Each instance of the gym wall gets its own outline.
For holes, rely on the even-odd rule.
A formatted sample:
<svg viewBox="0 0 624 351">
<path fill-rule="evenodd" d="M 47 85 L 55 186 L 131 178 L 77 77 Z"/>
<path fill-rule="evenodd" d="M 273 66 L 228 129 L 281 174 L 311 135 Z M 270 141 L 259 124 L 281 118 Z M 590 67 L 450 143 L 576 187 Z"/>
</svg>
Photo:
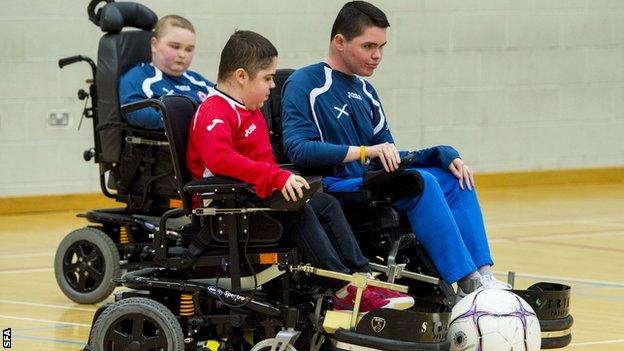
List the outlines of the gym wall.
<svg viewBox="0 0 624 351">
<path fill-rule="evenodd" d="M 413 149 L 438 144 L 451 144 L 458 148 L 467 162 L 479 173 L 624 166 L 624 25 L 624 0 L 394 0 L 374 2 L 389 14 L 388 44 L 382 64 L 371 80 L 380 94 L 396 140 L 401 149 Z M 83 103 L 76 98 L 76 89 L 88 87 L 83 81 L 90 76 L 90 68 L 84 63 L 72 65 L 60 70 L 56 64 L 59 58 L 80 53 L 95 59 L 100 30 L 87 20 L 86 1 L 66 0 L 4 0 L 0 17 L 0 163 L 0 196 L 99 192 L 97 166 L 82 161 L 82 152 L 93 145 L 91 120 L 85 119 L 77 132 Z M 160 15 L 175 13 L 188 17 L 197 28 L 198 44 L 193 68 L 211 80 L 215 77 L 220 49 L 235 28 L 256 30 L 272 40 L 280 52 L 278 67 L 295 68 L 322 60 L 327 49 L 331 24 L 342 3 L 338 1 L 150 0 L 141 2 Z M 48 126 L 48 114 L 56 111 L 69 113 L 69 125 L 65 127 Z"/>
</svg>

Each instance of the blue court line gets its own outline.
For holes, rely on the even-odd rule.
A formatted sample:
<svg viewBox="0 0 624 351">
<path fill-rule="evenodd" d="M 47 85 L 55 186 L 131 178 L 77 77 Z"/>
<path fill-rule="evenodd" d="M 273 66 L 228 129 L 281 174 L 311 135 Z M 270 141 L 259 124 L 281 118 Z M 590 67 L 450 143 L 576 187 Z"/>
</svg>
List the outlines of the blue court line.
<svg viewBox="0 0 624 351">
<path fill-rule="evenodd" d="M 41 337 L 25 336 L 17 335 L 13 334 L 12 337 L 14 339 L 22 339 L 29 340 L 42 341 L 59 343 L 66 344 L 79 345 L 84 346 L 87 345 L 83 342 L 67 340 L 58 339 L 42 338 Z"/>
</svg>

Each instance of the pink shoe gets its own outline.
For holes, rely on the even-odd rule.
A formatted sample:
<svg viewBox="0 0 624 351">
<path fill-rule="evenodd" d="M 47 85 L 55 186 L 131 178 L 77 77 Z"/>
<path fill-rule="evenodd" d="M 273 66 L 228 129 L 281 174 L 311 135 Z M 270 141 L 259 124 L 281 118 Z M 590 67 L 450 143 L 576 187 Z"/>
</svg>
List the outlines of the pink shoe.
<svg viewBox="0 0 624 351">
<path fill-rule="evenodd" d="M 364 313 L 381 308 L 395 308 L 395 303 L 370 290 L 367 288 L 363 290 L 360 306 L 360 313 Z M 334 306 L 334 310 L 341 311 L 349 311 L 353 310 L 354 303 L 357 290 L 358 289 L 354 286 L 350 284 L 344 290 L 344 288 L 334 294 L 333 298 Z"/>
<path fill-rule="evenodd" d="M 403 310 L 407 309 L 413 306 L 415 302 L 413 298 L 409 295 L 401 293 L 397 291 L 374 286 L 367 286 L 367 289 L 382 296 L 384 298 L 392 302 L 394 307 L 394 309 Z"/>
<path fill-rule="evenodd" d="M 350 284 L 349 285 L 335 293 L 333 297 L 334 306 L 334 310 L 343 311 L 349 311 L 353 310 L 357 288 Z M 364 289 L 360 305 L 360 313 L 365 313 L 375 309 L 384 308 L 391 308 L 391 302 L 380 295 L 372 292 L 368 289 Z"/>
</svg>

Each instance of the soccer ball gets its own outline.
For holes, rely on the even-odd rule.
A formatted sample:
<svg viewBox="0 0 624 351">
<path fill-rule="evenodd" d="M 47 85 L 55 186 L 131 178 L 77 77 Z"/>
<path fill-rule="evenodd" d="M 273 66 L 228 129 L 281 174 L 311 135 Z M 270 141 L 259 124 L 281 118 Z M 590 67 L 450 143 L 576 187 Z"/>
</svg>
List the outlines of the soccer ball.
<svg viewBox="0 0 624 351">
<path fill-rule="evenodd" d="M 529 304 L 510 290 L 494 288 L 482 288 L 466 296 L 452 308 L 451 321 L 447 335 L 450 340 L 451 351 L 528 351 L 540 350 L 541 344 L 541 332 L 538 318 Z"/>
</svg>

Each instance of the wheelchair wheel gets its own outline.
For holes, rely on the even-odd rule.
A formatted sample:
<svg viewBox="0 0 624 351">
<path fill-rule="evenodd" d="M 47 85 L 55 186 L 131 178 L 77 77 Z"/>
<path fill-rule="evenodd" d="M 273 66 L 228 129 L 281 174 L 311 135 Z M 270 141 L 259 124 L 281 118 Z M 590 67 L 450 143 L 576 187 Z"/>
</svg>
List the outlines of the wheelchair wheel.
<svg viewBox="0 0 624 351">
<path fill-rule="evenodd" d="M 93 326 L 89 345 L 93 351 L 120 350 L 155 351 L 159 350 L 176 351 L 184 351 L 185 346 L 182 328 L 171 311 L 159 302 L 141 297 L 135 297 L 122 300 L 110 305 L 98 318 Z"/>
<path fill-rule="evenodd" d="M 270 338 L 272 339 L 266 339 L 254 345 L 251 351 L 268 351 L 272 350 L 273 345 L 276 339 Z M 291 344 L 287 344 L 285 348 L 282 349 L 285 351 L 298 351 Z M 278 346 L 278 349 L 282 350 L 281 346 Z"/>
<path fill-rule="evenodd" d="M 119 252 L 111 238 L 101 230 L 89 227 L 85 227 L 73 231 L 62 240 L 56 252 L 54 265 L 56 280 L 61 290 L 69 299 L 82 304 L 90 304 L 100 302 L 109 296 L 116 286 L 111 280 L 120 276 Z"/>
</svg>

